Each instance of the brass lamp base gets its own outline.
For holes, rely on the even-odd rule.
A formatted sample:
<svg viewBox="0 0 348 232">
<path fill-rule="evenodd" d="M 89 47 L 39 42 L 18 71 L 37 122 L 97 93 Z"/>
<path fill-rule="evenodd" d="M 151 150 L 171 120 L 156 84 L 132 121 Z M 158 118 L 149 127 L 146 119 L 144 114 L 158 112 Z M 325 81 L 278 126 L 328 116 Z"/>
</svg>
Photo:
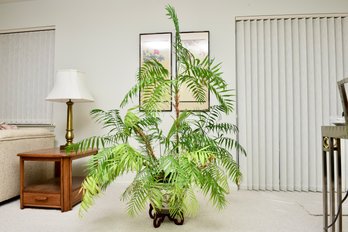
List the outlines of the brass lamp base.
<svg viewBox="0 0 348 232">
<path fill-rule="evenodd" d="M 73 132 L 73 113 L 72 109 L 73 103 L 70 98 L 69 101 L 65 104 L 67 104 L 67 125 L 65 139 L 66 137 L 66 144 L 60 146 L 60 150 L 65 150 L 67 146 L 73 144 L 74 133 Z"/>
</svg>

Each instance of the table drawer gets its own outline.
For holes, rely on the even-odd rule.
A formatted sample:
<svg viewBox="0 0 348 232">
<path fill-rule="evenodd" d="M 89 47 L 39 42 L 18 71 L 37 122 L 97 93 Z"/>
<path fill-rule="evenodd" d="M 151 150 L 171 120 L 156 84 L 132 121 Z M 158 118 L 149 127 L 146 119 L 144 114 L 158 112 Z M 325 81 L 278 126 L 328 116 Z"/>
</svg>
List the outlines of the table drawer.
<svg viewBox="0 0 348 232">
<path fill-rule="evenodd" d="M 60 208 L 60 194 L 42 193 L 26 193 L 24 192 L 23 202 L 25 206 L 30 206 L 45 207 L 47 206 Z"/>
</svg>

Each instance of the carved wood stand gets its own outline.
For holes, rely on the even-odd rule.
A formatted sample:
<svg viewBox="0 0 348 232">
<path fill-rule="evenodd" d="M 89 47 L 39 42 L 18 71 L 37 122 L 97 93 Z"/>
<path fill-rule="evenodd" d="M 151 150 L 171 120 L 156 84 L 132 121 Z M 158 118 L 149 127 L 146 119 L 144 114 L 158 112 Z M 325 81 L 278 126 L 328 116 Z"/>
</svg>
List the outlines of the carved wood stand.
<svg viewBox="0 0 348 232">
<path fill-rule="evenodd" d="M 166 216 L 168 217 L 170 221 L 172 221 L 177 225 L 183 225 L 184 223 L 184 217 L 182 213 L 179 214 L 177 218 L 174 218 L 170 216 L 169 209 L 163 209 L 159 212 L 154 212 L 154 209 L 152 205 L 150 203 L 149 208 L 149 215 L 152 220 L 153 218 L 153 226 L 156 228 L 160 227 L 161 224 L 164 220 Z"/>
</svg>

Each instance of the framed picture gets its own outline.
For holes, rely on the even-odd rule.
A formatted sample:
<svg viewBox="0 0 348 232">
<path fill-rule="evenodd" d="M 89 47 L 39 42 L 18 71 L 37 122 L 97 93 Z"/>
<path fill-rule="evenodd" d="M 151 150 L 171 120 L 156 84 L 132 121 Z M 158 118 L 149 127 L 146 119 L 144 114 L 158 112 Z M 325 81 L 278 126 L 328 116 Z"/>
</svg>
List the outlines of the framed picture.
<svg viewBox="0 0 348 232">
<path fill-rule="evenodd" d="M 182 32 L 180 33 L 183 46 L 191 52 L 197 59 L 203 60 L 207 56 L 209 57 L 210 44 L 209 43 L 209 31 L 198 31 L 194 32 Z M 210 104 L 210 94 L 207 86 L 206 91 L 206 97 L 204 102 L 200 102 L 196 100 L 189 90 L 188 90 L 186 86 L 182 86 L 179 93 L 180 95 L 180 110 L 186 111 L 190 110 L 191 111 L 205 111 L 209 110 Z M 176 71 L 180 73 L 180 69 Z"/>
<path fill-rule="evenodd" d="M 168 79 L 172 79 L 172 32 L 164 32 L 162 33 L 148 33 L 140 34 L 139 37 L 140 48 L 139 51 L 140 63 L 139 61 L 140 68 L 145 61 L 151 59 L 155 59 L 163 65 L 169 72 Z M 162 111 L 172 111 L 172 92 L 167 96 L 166 96 L 161 100 L 160 109 Z M 142 95 L 142 91 L 139 91 L 139 105 L 141 111 L 142 107 L 143 100 Z"/>
</svg>

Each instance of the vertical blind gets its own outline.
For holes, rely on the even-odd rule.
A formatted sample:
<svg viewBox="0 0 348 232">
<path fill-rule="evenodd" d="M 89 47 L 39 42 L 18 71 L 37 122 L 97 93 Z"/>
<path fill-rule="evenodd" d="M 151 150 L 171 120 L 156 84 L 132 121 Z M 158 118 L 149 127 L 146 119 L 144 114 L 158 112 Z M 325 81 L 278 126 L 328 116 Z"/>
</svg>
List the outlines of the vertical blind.
<svg viewBox="0 0 348 232">
<path fill-rule="evenodd" d="M 24 124 L 47 124 L 52 123 L 52 104 L 45 101 L 45 99 L 53 85 L 54 67 L 54 30 L 41 30 L 39 31 L 4 33 L 0 33 L 0 122 Z"/>
<path fill-rule="evenodd" d="M 315 15 L 311 16 L 288 16 L 253 18 L 236 18 L 236 44 L 238 115 L 239 135 L 240 143 L 246 146 L 247 156 L 240 156 L 240 166 L 245 176 L 241 188 L 255 190 L 310 191 L 321 191 L 322 184 L 321 173 L 321 125 L 329 125 L 331 116 L 339 116 L 343 113 L 336 82 L 348 76 L 348 15 Z M 342 155 L 344 189 L 347 185 L 348 181 L 345 173 L 348 168 L 348 155 Z"/>
</svg>

